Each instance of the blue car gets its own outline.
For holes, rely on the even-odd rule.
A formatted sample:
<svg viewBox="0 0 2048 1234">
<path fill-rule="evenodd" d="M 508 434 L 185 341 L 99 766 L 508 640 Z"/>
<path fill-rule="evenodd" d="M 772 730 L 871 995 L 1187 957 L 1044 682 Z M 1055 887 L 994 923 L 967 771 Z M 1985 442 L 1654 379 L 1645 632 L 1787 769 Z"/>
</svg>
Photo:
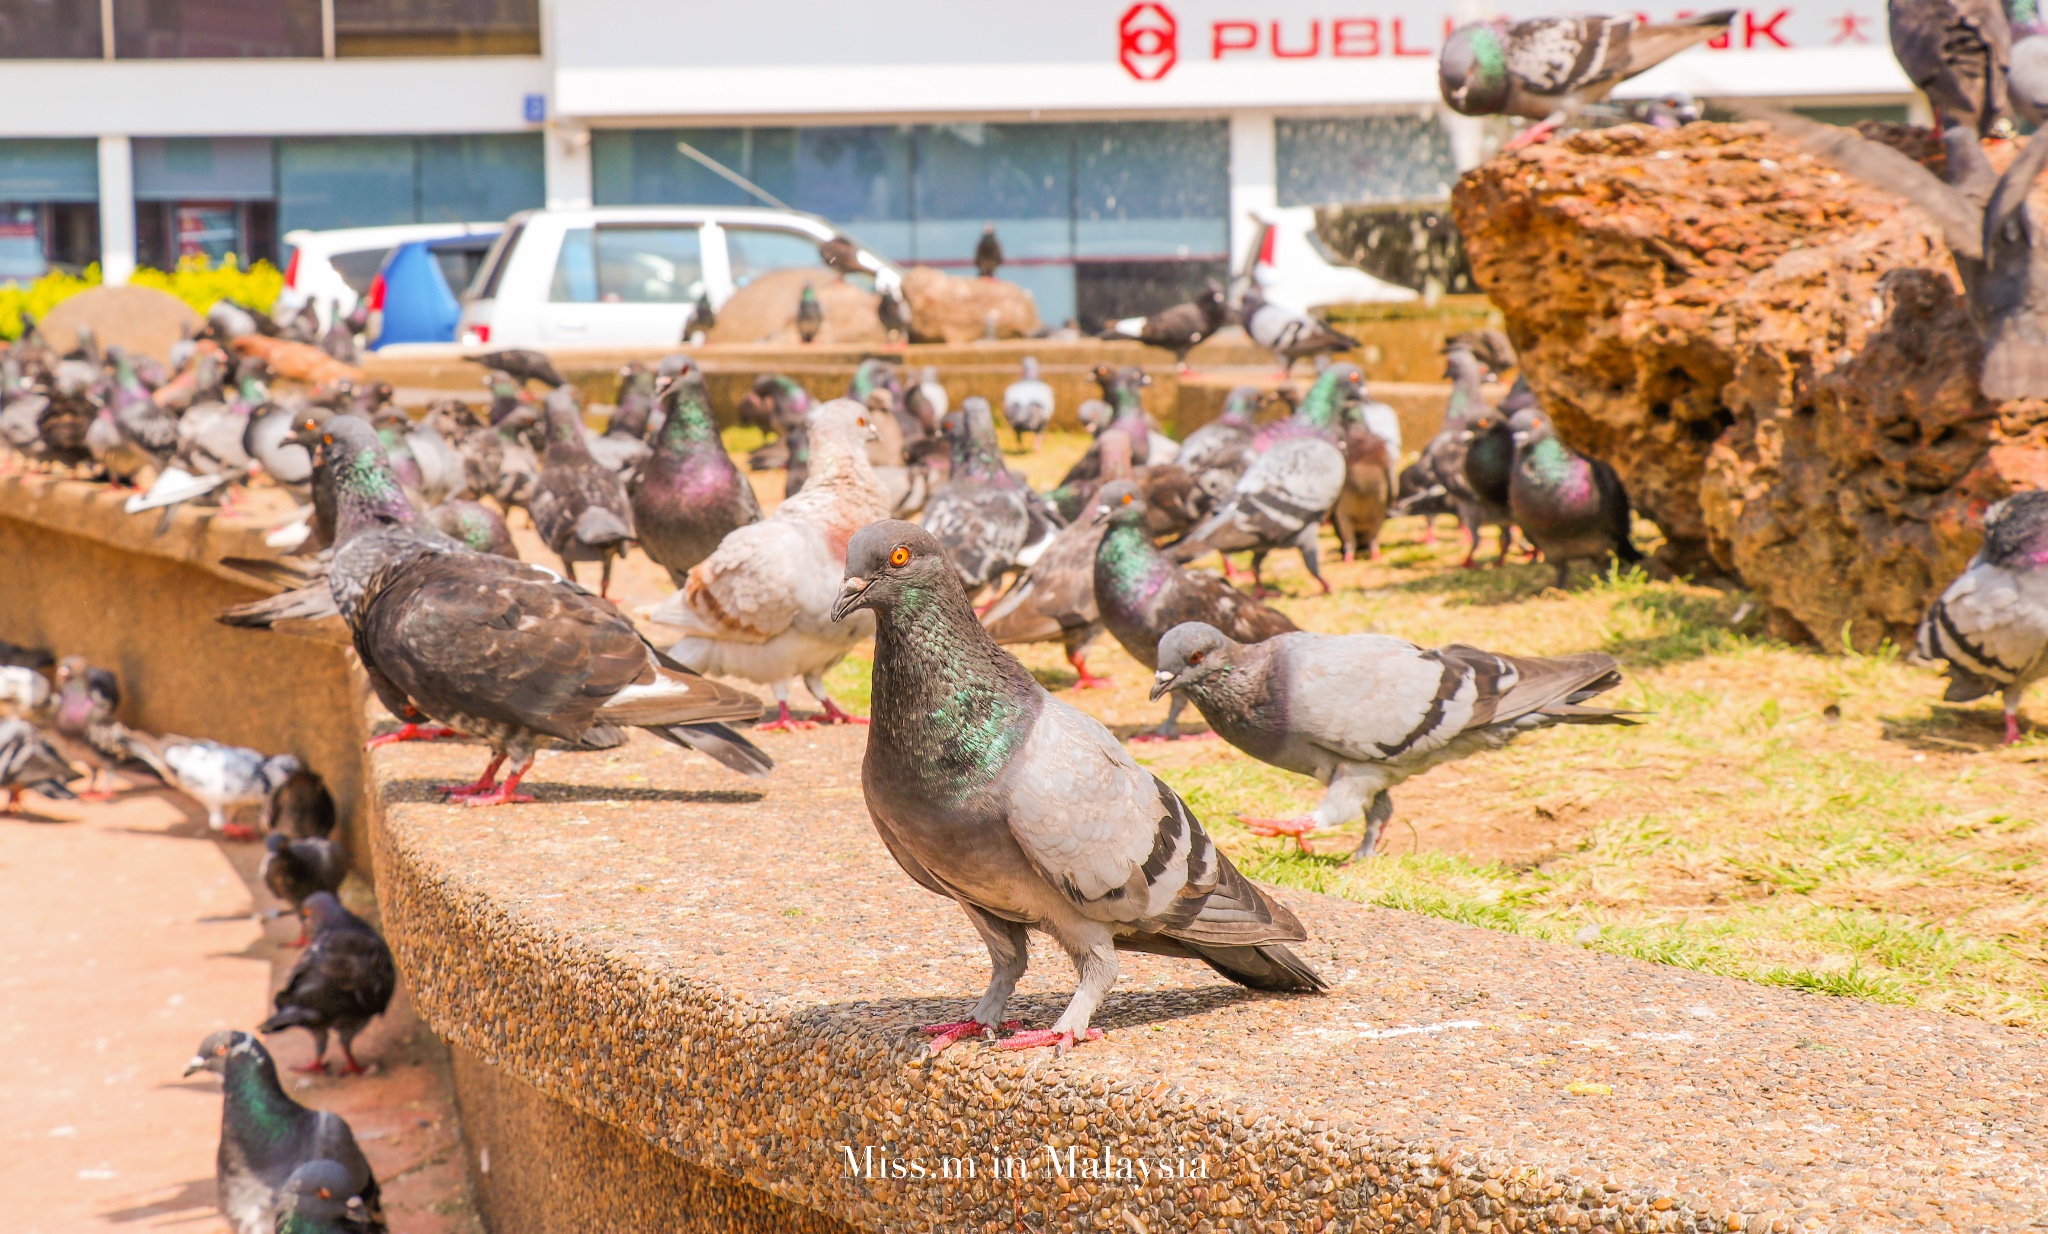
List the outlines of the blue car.
<svg viewBox="0 0 2048 1234">
<path fill-rule="evenodd" d="M 396 343 L 454 342 L 460 309 L 460 294 L 469 284 L 500 231 L 496 229 L 452 237 L 409 242 L 393 247 L 385 258 L 366 295 L 370 312 L 367 333 L 372 351 Z"/>
</svg>

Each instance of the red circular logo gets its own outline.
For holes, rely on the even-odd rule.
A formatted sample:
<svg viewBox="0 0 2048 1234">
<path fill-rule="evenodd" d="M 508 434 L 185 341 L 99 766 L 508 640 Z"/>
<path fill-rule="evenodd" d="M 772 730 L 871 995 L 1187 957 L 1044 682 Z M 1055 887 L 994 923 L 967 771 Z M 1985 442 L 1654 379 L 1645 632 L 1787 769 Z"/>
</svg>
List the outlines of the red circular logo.
<svg viewBox="0 0 2048 1234">
<path fill-rule="evenodd" d="M 1177 22 L 1168 9 L 1152 0 L 1142 0 L 1132 5 L 1123 15 L 1118 26 L 1120 40 L 1119 61 L 1134 78 L 1143 81 L 1160 80 L 1177 63 Z"/>
</svg>

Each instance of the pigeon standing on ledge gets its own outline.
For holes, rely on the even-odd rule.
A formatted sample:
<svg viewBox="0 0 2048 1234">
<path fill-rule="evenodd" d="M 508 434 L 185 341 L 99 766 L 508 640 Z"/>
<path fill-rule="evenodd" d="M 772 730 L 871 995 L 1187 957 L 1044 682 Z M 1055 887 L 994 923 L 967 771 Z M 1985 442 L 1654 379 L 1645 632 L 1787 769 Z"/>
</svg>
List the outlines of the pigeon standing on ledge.
<svg viewBox="0 0 2048 1234">
<path fill-rule="evenodd" d="M 1192 300 L 1178 304 L 1146 317 L 1122 319 L 1111 324 L 1100 336 L 1105 339 L 1131 338 L 1148 345 L 1174 352 L 1177 370 L 1187 372 L 1187 353 L 1226 324 L 1229 312 L 1223 288 L 1210 279 L 1205 289 Z"/>
<path fill-rule="evenodd" d="M 2002 692 L 2006 744 L 2019 740 L 2018 710 L 2027 687 L 2048 672 L 2048 536 L 2048 492 L 2026 490 L 1991 506 L 1985 517 L 1985 542 L 1961 575 L 1932 603 L 1919 626 L 1915 649 L 1920 659 L 1948 661 L 1951 683 L 1943 697 L 1948 702 L 1970 702 L 1996 691 Z"/>
<path fill-rule="evenodd" d="M 973 262 L 978 275 L 983 278 L 993 278 L 1004 261 L 1003 249 L 997 237 L 994 223 L 986 224 L 974 251 Z"/>
<path fill-rule="evenodd" d="M 1027 930 L 1048 932 L 1073 959 L 1081 979 L 1068 1008 L 1049 1029 L 1017 1033 L 1003 1046 L 1068 1048 L 1099 1035 L 1089 1021 L 1118 976 L 1120 948 L 1200 960 L 1237 983 L 1259 990 L 1310 992 L 1325 989 L 1323 980 L 1285 945 L 1307 937 L 1294 915 L 1237 873 L 1174 791 L 1138 765 L 1099 721 L 1053 698 L 1016 659 L 988 639 L 936 540 L 915 525 L 892 520 L 865 527 L 851 541 L 834 619 L 869 610 L 876 623 L 873 730 L 863 765 L 865 799 L 884 844 L 913 881 L 960 904 L 989 950 L 994 970 L 986 991 L 962 1021 L 925 1027 L 934 1050 L 1008 1026 L 1002 1015 L 1027 964 Z"/>
<path fill-rule="evenodd" d="M 554 367 L 548 357 L 539 351 L 521 349 L 503 350 L 472 357 L 473 361 L 488 369 L 506 374 L 519 382 L 537 381 L 551 388 L 559 388 L 567 383 Z"/>
<path fill-rule="evenodd" d="M 668 572 L 675 586 L 682 586 L 689 571 L 715 551 L 725 536 L 736 528 L 760 521 L 763 515 L 755 491 L 727 453 L 710 410 L 708 395 L 700 369 L 691 363 L 658 395 L 666 413 L 650 458 L 643 467 L 631 498 L 633 520 L 643 551 Z"/>
<path fill-rule="evenodd" d="M 550 394 L 546 402 L 547 442 L 544 462 L 529 508 L 540 536 L 562 561 L 564 574 L 573 580 L 575 562 L 596 561 L 601 562 L 600 596 L 607 596 L 614 561 L 625 552 L 633 537 L 630 501 L 618 476 L 595 461 L 587 447 L 582 419 L 572 388 L 565 387 Z"/>
</svg>

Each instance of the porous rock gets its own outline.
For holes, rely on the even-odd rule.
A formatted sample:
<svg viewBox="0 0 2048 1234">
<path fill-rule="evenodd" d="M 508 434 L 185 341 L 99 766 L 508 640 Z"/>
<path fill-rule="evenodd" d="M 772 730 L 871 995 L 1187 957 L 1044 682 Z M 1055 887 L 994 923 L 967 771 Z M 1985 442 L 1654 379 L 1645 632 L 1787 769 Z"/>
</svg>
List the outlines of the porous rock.
<svg viewBox="0 0 2048 1234">
<path fill-rule="evenodd" d="M 1041 325 L 1034 299 L 1024 289 L 1005 280 L 990 278 L 958 278 L 929 267 L 915 267 L 905 274 L 902 290 L 911 310 L 913 342 L 968 343 L 985 338 L 990 314 L 995 314 L 996 338 L 1021 338 L 1036 335 Z"/>
<path fill-rule="evenodd" d="M 1631 125 L 1584 133 L 1496 158 L 1462 179 L 1453 200 L 1478 280 L 1501 309 L 1532 384 L 1568 442 L 1615 465 L 1639 508 L 1667 535 L 1661 558 L 1676 569 L 1733 573 L 1758 593 L 1775 632 L 1836 647 L 1907 638 L 1927 600 L 1958 572 L 1979 541 L 1986 504 L 2048 478 L 2048 402 L 1988 403 L 1976 389 L 1982 347 L 1956 290 L 1961 285 L 1934 224 L 1904 200 L 1869 187 L 1805 153 L 1761 124 L 1699 124 L 1668 132 Z M 1930 143 L 1908 131 L 1872 133 L 1932 162 Z"/>
<path fill-rule="evenodd" d="M 878 319 L 878 296 L 846 281 L 834 271 L 821 267 L 777 270 L 756 277 L 735 292 L 718 313 L 716 324 L 706 337 L 712 343 L 760 343 L 799 344 L 795 320 L 804 284 L 809 283 L 817 296 L 825 318 L 814 341 L 820 344 L 880 344 L 887 341 Z"/>
<path fill-rule="evenodd" d="M 68 352 L 77 346 L 77 327 L 89 325 L 100 347 L 118 345 L 132 354 L 149 355 L 163 362 L 172 343 L 196 333 L 203 324 L 198 314 L 180 298 L 157 288 L 130 284 L 92 287 L 59 302 L 40 323 L 41 334 L 61 352 Z"/>
</svg>

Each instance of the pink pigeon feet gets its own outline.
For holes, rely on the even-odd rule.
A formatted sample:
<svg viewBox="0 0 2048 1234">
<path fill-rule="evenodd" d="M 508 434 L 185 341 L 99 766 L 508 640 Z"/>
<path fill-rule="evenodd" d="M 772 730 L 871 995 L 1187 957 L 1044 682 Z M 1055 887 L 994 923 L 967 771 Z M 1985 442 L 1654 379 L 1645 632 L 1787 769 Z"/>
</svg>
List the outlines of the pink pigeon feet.
<svg viewBox="0 0 2048 1234">
<path fill-rule="evenodd" d="M 1313 817 L 1304 816 L 1290 819 L 1240 819 L 1244 826 L 1255 835 L 1266 836 L 1292 836 L 1303 853 L 1313 852 L 1306 843 L 1306 835 L 1320 826 Z"/>
<path fill-rule="evenodd" d="M 393 732 L 373 738 L 365 744 L 368 750 L 391 744 L 413 741 L 428 741 L 459 736 L 456 730 L 441 726 L 424 726 L 409 721 Z"/>
<path fill-rule="evenodd" d="M 491 792 L 496 786 L 496 775 L 504 760 L 504 755 L 498 755 L 491 760 L 478 780 L 468 784 L 439 785 L 433 790 L 448 795 L 453 799 L 459 800 Z"/>
<path fill-rule="evenodd" d="M 258 833 L 253 829 L 243 825 L 232 823 L 226 823 L 221 830 L 221 838 L 232 841 L 245 842 L 253 841 L 259 838 Z"/>
<path fill-rule="evenodd" d="M 2005 731 L 2004 744 L 2009 745 L 2017 743 L 2020 738 L 2020 730 L 2016 715 L 2009 713 L 2005 715 Z"/>
<path fill-rule="evenodd" d="M 308 1064 L 290 1066 L 289 1070 L 298 1073 L 311 1075 L 316 1074 L 325 1076 L 327 1072 L 324 1059 L 317 1059 Z"/>
<path fill-rule="evenodd" d="M 1506 144 L 1504 150 L 1514 151 L 1544 141 L 1554 134 L 1559 126 L 1555 120 L 1546 120 L 1523 130 Z"/>
<path fill-rule="evenodd" d="M 790 732 L 817 728 L 816 722 L 798 719 L 792 713 L 786 701 L 778 701 L 778 719 L 757 726 L 757 732 L 769 732 L 773 731 Z"/>
<path fill-rule="evenodd" d="M 1111 684 L 1111 679 L 1105 676 L 1099 676 L 1090 674 L 1081 656 L 1070 654 L 1067 658 L 1078 674 L 1078 679 L 1073 688 L 1077 690 L 1107 687 Z"/>
<path fill-rule="evenodd" d="M 525 771 L 523 767 L 511 775 L 497 788 L 475 795 L 451 795 L 449 801 L 460 801 L 467 807 L 484 807 L 508 804 L 534 803 L 534 797 L 516 792 L 516 788 Z"/>
<path fill-rule="evenodd" d="M 824 701 L 825 717 L 824 723 L 828 725 L 870 725 L 870 718 L 854 715 L 844 711 L 834 702 L 828 699 Z"/>
<path fill-rule="evenodd" d="M 1051 1046 L 1062 1055 L 1077 1044 L 1076 1034 L 1048 1029 L 1021 1031 L 996 1043 L 997 1049 L 1016 1050 Z M 1102 1030 L 1090 1027 L 1085 1033 L 1083 1040 L 1100 1040 L 1104 1035 Z"/>
<path fill-rule="evenodd" d="M 928 1043 L 929 1055 L 936 1056 L 961 1039 L 980 1036 L 989 1031 L 988 1027 L 975 1020 L 969 1020 L 918 1027 L 918 1032 L 934 1035 L 934 1039 Z M 1003 1021 L 998 1027 L 1004 1029 L 1013 1029 L 1021 1027 L 1021 1021 Z"/>
</svg>

